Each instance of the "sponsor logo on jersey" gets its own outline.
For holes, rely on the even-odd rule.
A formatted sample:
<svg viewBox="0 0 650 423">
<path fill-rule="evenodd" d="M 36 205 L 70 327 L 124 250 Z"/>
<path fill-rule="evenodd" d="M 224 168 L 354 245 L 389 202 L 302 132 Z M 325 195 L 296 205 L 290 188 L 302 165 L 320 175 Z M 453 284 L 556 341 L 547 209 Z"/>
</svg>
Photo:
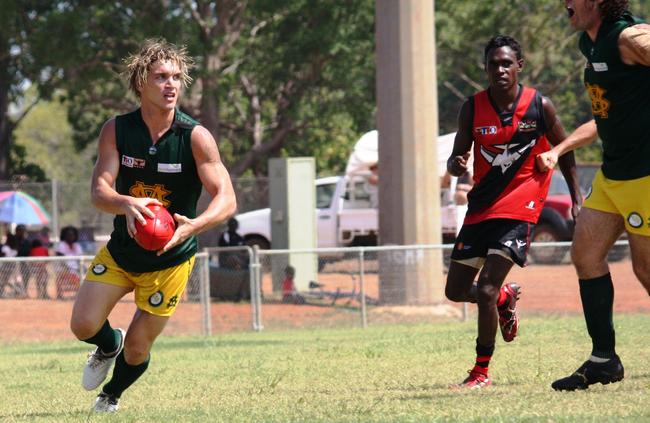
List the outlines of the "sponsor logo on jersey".
<svg viewBox="0 0 650 423">
<path fill-rule="evenodd" d="M 122 158 L 121 164 L 124 166 L 131 168 L 144 168 L 146 163 L 144 159 L 134 158 L 129 156 L 123 155 Z"/>
<path fill-rule="evenodd" d="M 533 210 L 535 209 L 535 201 L 531 201 L 524 207 L 531 210 Z"/>
<path fill-rule="evenodd" d="M 594 62 L 593 64 L 592 62 L 593 70 L 596 72 L 604 72 L 608 71 L 608 67 L 607 63 L 601 62 Z"/>
<path fill-rule="evenodd" d="M 495 152 L 491 151 L 484 146 L 480 146 L 480 150 L 481 154 L 485 159 L 489 163 L 494 167 L 500 166 L 503 174 L 505 174 L 509 167 L 520 158 L 525 151 L 532 148 L 536 143 L 537 139 L 534 139 L 527 144 L 519 143 L 500 144 L 491 146 L 490 147 L 499 151 Z"/>
<path fill-rule="evenodd" d="M 521 132 L 531 132 L 536 130 L 537 128 L 537 121 L 535 120 L 523 120 L 518 122 L 518 130 Z"/>
<path fill-rule="evenodd" d="M 497 133 L 497 127 L 495 126 L 484 126 L 482 127 L 477 127 L 474 129 L 476 133 L 483 135 L 493 135 Z"/>
<path fill-rule="evenodd" d="M 182 164 L 180 163 L 158 163 L 158 167 L 157 168 L 158 172 L 163 173 L 181 173 L 182 171 Z"/>
<path fill-rule="evenodd" d="M 157 291 L 149 297 L 148 301 L 151 306 L 156 307 L 160 306 L 163 303 L 164 297 L 163 293 L 161 291 Z"/>
</svg>

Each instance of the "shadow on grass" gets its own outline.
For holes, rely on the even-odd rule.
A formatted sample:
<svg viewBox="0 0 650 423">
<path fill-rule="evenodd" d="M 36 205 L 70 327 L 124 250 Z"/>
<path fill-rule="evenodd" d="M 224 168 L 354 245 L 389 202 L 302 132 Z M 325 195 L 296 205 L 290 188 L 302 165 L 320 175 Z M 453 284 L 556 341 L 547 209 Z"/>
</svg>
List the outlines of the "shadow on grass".
<svg viewBox="0 0 650 423">
<path fill-rule="evenodd" d="M 292 341 L 260 340 L 224 340 L 212 338 L 183 339 L 169 338 L 164 338 L 156 342 L 155 346 L 156 350 L 196 349 L 209 347 L 214 348 L 241 347 L 272 346 L 289 345 Z M 0 357 L 5 356 L 12 356 L 31 355 L 38 354 L 42 360 L 44 354 L 73 354 L 86 353 L 95 348 L 91 345 L 79 341 L 74 345 L 70 346 L 50 347 L 45 347 L 34 345 L 29 348 L 22 348 L 18 350 L 6 351 L 0 353 Z"/>
<path fill-rule="evenodd" d="M 89 344 L 82 344 L 80 341 L 76 346 L 42 347 L 37 344 L 33 344 L 28 348 L 17 350 L 7 351 L 0 354 L 0 357 L 6 355 L 6 356 L 29 355 L 33 355 L 38 354 L 39 356 L 45 354 L 73 354 L 87 352 L 94 347 Z"/>
<path fill-rule="evenodd" d="M 158 350 L 194 349 L 199 349 L 208 347 L 215 348 L 242 347 L 275 346 L 287 345 L 291 343 L 287 341 L 267 340 L 223 340 L 211 338 L 202 338 L 200 339 L 189 339 L 185 340 L 181 339 L 166 339 L 162 342 L 156 344 L 155 348 Z"/>
<path fill-rule="evenodd" d="M 650 373 L 635 373 L 632 371 L 627 371 L 627 369 L 626 368 L 625 377 L 623 380 L 628 379 L 650 379 Z"/>
<path fill-rule="evenodd" d="M 87 421 L 92 417 L 93 413 L 91 408 L 89 405 L 88 409 L 60 412 L 31 412 L 22 413 L 20 412 L 4 414 L 0 414 L 0 421 L 12 421 L 21 420 L 32 421 L 37 418 L 47 418 L 53 421 L 60 421 L 65 419 L 69 420 L 73 419 L 77 421 Z"/>
</svg>

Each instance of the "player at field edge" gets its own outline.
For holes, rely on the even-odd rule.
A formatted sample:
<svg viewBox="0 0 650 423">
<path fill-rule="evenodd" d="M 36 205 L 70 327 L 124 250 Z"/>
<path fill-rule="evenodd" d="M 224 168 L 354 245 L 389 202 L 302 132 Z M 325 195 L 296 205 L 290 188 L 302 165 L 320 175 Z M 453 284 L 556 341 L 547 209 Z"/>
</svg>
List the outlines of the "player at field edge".
<svg viewBox="0 0 650 423">
<path fill-rule="evenodd" d="M 565 5 L 571 27 L 580 31 L 579 48 L 586 59 L 584 82 L 591 100 L 593 119 L 577 128 L 568 138 L 548 152 L 537 157 L 539 167 L 551 169 L 562 155 L 601 137 L 603 148 L 603 162 L 592 183 L 592 187 L 577 220 L 571 251 L 571 256 L 578 275 L 581 299 L 588 332 L 592 340 L 591 356 L 572 374 L 552 383 L 552 389 L 564 391 L 582 390 L 595 383 L 607 384 L 624 379 L 624 368 L 615 349 L 615 332 L 613 324 L 613 310 L 614 288 L 607 261 L 607 254 L 623 232 L 627 232 L 634 273 L 650 294 L 650 175 L 650 56 L 650 26 L 627 12 L 628 0 L 566 0 Z"/>
<path fill-rule="evenodd" d="M 447 167 L 450 174 L 458 177 L 467 171 L 467 160 L 473 147 L 474 160 L 473 173 L 474 185 L 468 194 L 468 211 L 452 252 L 445 293 L 450 301 L 478 303 L 478 336 L 476 340 L 476 361 L 467 378 L 454 388 L 483 388 L 493 383 L 487 370 L 495 348 L 496 331 L 498 326 L 506 343 L 512 341 L 517 334 L 519 322 L 515 307 L 521 288 L 515 283 L 502 284 L 514 264 L 525 266 L 531 232 L 539 217 L 549 188 L 552 172 L 537 170 L 535 162 L 536 155 L 550 149 L 549 141 L 554 145 L 562 141 L 566 135 L 552 102 L 533 88 L 521 85 L 517 79 L 524 66 L 521 47 L 512 37 L 502 35 L 492 38 L 485 47 L 483 56 L 489 88 L 468 98 L 460 109 L 457 133 Z M 568 184 L 573 204 L 572 213 L 576 213 L 582 201 L 573 155 L 569 154 L 560 158 L 560 166 Z"/>
<path fill-rule="evenodd" d="M 141 106 L 133 112 L 115 117 L 105 123 L 99 136 L 98 155 L 92 178 L 91 195 L 93 205 L 104 212 L 114 214 L 114 228 L 107 246 L 99 251 L 92 262 L 74 303 L 70 328 L 78 339 L 97 346 L 86 362 L 81 385 L 88 391 L 101 386 L 114 362 L 112 378 L 103 387 L 96 399 L 94 407 L 95 412 L 114 412 L 118 410 L 120 397 L 146 370 L 150 361 L 150 349 L 179 303 L 191 272 L 197 247 L 196 235 L 227 220 L 236 211 L 236 201 L 229 174 L 222 162 L 216 142 L 208 130 L 176 107 L 182 88 L 192 81 L 188 73 L 191 62 L 184 47 L 178 47 L 161 39 L 145 41 L 139 52 L 128 57 L 125 61 L 129 88 L 139 100 Z M 177 224 L 173 237 L 160 251 L 145 251 L 134 240 L 136 220 L 145 225 L 144 215 L 154 217 L 147 204 L 159 204 L 169 209 Z M 137 309 L 127 330 L 112 328 L 107 318 L 118 301 L 133 290 Z M 212 198 L 205 211 L 197 215 L 196 205 L 203 186 Z"/>
</svg>

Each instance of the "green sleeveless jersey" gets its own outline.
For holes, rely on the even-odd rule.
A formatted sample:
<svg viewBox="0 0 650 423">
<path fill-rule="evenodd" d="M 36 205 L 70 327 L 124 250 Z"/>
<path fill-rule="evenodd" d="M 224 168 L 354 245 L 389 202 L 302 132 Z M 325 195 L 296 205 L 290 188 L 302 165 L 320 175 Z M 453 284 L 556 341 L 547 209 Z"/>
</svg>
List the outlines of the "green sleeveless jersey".
<svg viewBox="0 0 650 423">
<path fill-rule="evenodd" d="M 630 180 L 650 175 L 650 68 L 639 65 L 632 66 L 624 64 L 621 60 L 618 45 L 619 37 L 624 28 L 643 22 L 627 12 L 616 21 L 606 21 L 602 23 L 594 43 L 585 32 L 580 38 L 580 50 L 587 59 L 584 75 L 584 80 L 592 105 L 592 112 L 597 124 L 598 133 L 603 143 L 603 160 L 602 171 L 607 178 L 617 180 Z"/>
<path fill-rule="evenodd" d="M 136 111 L 116 117 L 116 140 L 120 161 L 120 166 L 115 186 L 118 193 L 135 197 L 149 197 L 158 199 L 172 214 L 177 213 L 190 218 L 196 217 L 196 205 L 202 189 L 191 147 L 191 131 L 199 123 L 177 109 L 171 128 L 154 145 L 139 108 Z M 175 266 L 187 260 L 197 252 L 197 237 L 192 237 L 160 256 L 154 251 L 148 251 L 140 247 L 128 234 L 125 215 L 117 215 L 114 220 L 114 228 L 107 246 L 116 263 L 128 272 L 150 272 Z"/>
</svg>

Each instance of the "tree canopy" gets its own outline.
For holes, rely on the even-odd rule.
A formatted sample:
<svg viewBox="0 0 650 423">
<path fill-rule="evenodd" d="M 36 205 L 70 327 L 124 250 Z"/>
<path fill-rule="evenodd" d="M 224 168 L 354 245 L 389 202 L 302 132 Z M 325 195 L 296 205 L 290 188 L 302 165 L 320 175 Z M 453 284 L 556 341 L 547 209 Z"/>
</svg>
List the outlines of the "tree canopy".
<svg viewBox="0 0 650 423">
<path fill-rule="evenodd" d="M 342 172 L 353 144 L 361 134 L 375 127 L 374 1 L 316 2 L 305 0 L 127 0 L 116 2 L 85 0 L 38 2 L 2 0 L 3 13 L 0 17 L 0 180 L 20 171 L 38 179 L 38 169 L 30 168 L 24 158 L 24 142 L 15 143 L 14 131 L 20 123 L 33 127 L 25 129 L 20 139 L 35 137 L 36 120 L 23 120 L 38 101 L 51 99 L 66 109 L 76 151 L 87 151 L 107 117 L 128 111 L 137 105 L 120 76 L 123 58 L 147 38 L 165 37 L 170 42 L 186 45 L 196 61 L 194 80 L 182 99 L 181 107 L 198 119 L 216 136 L 225 162 L 233 175 L 265 175 L 268 157 L 315 155 L 319 174 Z M 436 19 L 439 115 L 441 134 L 455 130 L 457 113 L 463 99 L 484 87 L 483 47 L 489 38 L 499 33 L 512 35 L 522 43 L 526 64 L 522 76 L 523 82 L 535 86 L 554 102 L 568 131 L 592 116 L 581 80 L 584 61 L 577 50 L 577 36 L 571 32 L 562 3 L 555 0 L 494 0 L 486 3 L 469 0 L 436 0 Z M 598 145 L 577 152 L 582 160 L 599 160 Z M 642 16 L 650 16 L 650 4 L 633 1 L 632 10 Z M 36 95 L 25 95 L 26 81 L 37 88 Z M 43 162 L 41 171 L 52 177 L 52 170 Z"/>
</svg>

